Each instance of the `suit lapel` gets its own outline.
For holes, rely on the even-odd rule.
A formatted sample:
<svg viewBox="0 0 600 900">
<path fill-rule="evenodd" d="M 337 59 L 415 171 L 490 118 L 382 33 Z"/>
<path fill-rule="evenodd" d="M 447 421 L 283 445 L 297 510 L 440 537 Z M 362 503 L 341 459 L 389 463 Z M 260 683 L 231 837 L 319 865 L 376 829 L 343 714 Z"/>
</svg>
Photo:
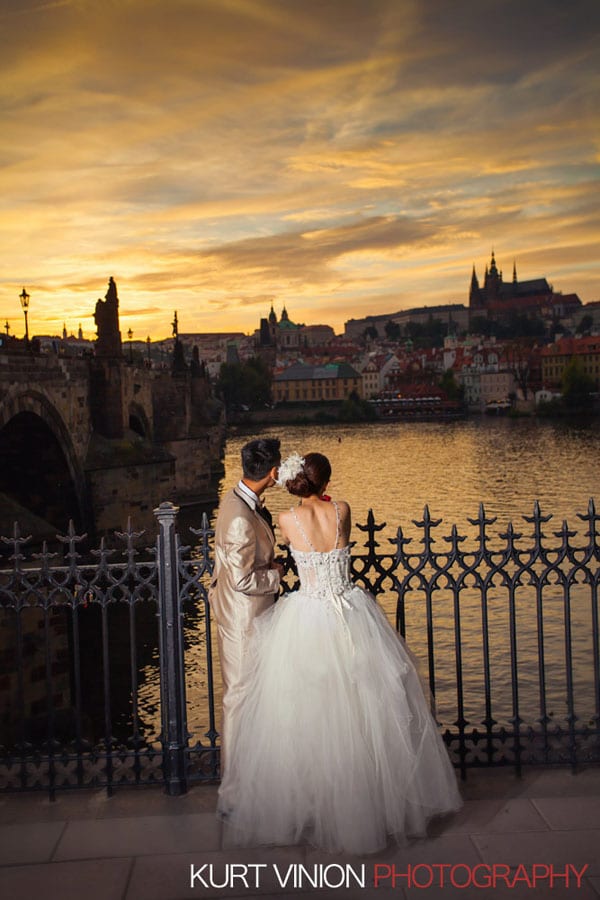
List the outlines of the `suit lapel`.
<svg viewBox="0 0 600 900">
<path fill-rule="evenodd" d="M 252 511 L 255 511 L 255 507 L 252 502 L 251 498 L 237 489 L 237 487 L 234 487 L 233 490 L 234 495 L 244 502 Z"/>
<path fill-rule="evenodd" d="M 233 491 L 236 496 L 245 503 L 248 508 L 253 512 L 256 519 L 261 525 L 269 536 L 272 542 L 274 543 L 274 532 L 272 528 L 268 523 L 265 518 L 262 517 L 258 511 L 256 504 L 252 502 L 252 499 L 234 487 Z"/>
</svg>

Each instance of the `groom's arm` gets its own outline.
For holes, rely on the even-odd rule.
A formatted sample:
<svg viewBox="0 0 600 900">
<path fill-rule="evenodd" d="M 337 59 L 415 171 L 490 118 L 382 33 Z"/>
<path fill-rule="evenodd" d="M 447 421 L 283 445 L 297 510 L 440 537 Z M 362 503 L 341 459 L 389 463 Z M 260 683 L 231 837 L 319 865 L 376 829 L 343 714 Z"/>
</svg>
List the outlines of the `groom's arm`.
<svg viewBox="0 0 600 900">
<path fill-rule="evenodd" d="M 271 567 L 271 562 L 257 560 L 256 549 L 256 535 L 253 525 L 245 517 L 238 516 L 232 520 L 227 531 L 223 547 L 227 560 L 228 567 L 234 588 L 244 594 L 253 595 L 275 594 L 279 591 L 280 581 L 279 569 Z"/>
</svg>

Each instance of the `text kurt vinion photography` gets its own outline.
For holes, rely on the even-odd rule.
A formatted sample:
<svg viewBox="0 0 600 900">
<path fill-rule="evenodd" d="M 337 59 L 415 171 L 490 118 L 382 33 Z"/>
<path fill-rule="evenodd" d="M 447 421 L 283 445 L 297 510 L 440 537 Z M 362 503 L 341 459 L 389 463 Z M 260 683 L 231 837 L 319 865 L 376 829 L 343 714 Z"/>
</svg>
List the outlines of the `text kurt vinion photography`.
<svg viewBox="0 0 600 900">
<path fill-rule="evenodd" d="M 514 868 L 506 864 L 491 864 L 481 863 L 474 866 L 462 863 L 402 864 L 375 863 L 354 865 L 337 863 L 305 865 L 300 863 L 285 865 L 261 863 L 228 863 L 217 866 L 211 863 L 200 865 L 190 864 L 190 888 L 234 889 L 259 889 L 269 877 L 274 877 L 275 884 L 284 889 L 327 888 L 331 889 L 364 888 L 396 888 L 423 889 L 444 887 L 462 889 L 466 888 L 493 889 L 505 886 L 510 889 L 521 888 L 536 890 L 566 888 L 581 889 L 582 878 L 589 867 L 588 863 L 579 868 L 569 863 L 562 865 L 547 863 L 521 864 Z"/>
</svg>

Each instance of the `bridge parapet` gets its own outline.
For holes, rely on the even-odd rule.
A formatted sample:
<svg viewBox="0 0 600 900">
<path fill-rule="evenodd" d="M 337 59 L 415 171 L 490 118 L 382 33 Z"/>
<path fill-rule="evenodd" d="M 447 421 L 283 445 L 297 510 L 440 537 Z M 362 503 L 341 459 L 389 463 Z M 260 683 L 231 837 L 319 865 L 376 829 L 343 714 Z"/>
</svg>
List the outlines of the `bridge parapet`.
<svg viewBox="0 0 600 900">
<path fill-rule="evenodd" d="M 45 443 L 57 441 L 78 499 L 81 517 L 74 511 L 67 516 L 83 521 L 87 530 L 96 527 L 103 532 L 123 528 L 132 507 L 140 517 L 151 519 L 153 506 L 165 496 L 189 500 L 210 490 L 212 476 L 218 471 L 225 427 L 210 403 L 208 383 L 187 373 L 174 379 L 170 373 L 132 366 L 124 359 L 75 358 L 21 353 L 0 353 L 0 463 L 6 471 L 0 489 L 10 495 L 15 481 L 9 470 L 19 468 L 21 460 L 28 456 L 30 475 L 43 468 L 45 481 L 39 483 L 38 496 L 47 492 L 57 456 L 51 461 L 39 455 Z M 44 516 L 43 501 L 38 498 L 35 511 L 15 489 L 13 498 L 38 515 Z M 26 492 L 24 475 L 21 493 Z"/>
</svg>

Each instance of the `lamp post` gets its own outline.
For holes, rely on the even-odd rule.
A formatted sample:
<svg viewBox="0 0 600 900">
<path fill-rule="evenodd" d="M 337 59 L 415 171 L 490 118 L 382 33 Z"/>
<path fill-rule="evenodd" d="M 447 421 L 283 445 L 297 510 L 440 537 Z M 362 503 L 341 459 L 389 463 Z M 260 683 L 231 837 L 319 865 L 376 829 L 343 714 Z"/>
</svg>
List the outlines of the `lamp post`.
<svg viewBox="0 0 600 900">
<path fill-rule="evenodd" d="M 151 361 L 151 339 L 149 335 L 148 335 L 146 340 L 147 348 L 147 355 L 148 367 L 150 367 Z"/>
<path fill-rule="evenodd" d="M 133 361 L 132 350 L 132 344 L 133 332 L 131 328 L 129 328 L 127 334 L 129 341 L 129 361 L 131 365 Z"/>
<path fill-rule="evenodd" d="M 22 308 L 24 313 L 25 323 L 25 344 L 27 348 L 29 345 L 28 322 L 28 311 L 29 307 L 30 295 L 26 291 L 25 287 L 23 287 L 23 292 L 19 295 Z"/>
</svg>

